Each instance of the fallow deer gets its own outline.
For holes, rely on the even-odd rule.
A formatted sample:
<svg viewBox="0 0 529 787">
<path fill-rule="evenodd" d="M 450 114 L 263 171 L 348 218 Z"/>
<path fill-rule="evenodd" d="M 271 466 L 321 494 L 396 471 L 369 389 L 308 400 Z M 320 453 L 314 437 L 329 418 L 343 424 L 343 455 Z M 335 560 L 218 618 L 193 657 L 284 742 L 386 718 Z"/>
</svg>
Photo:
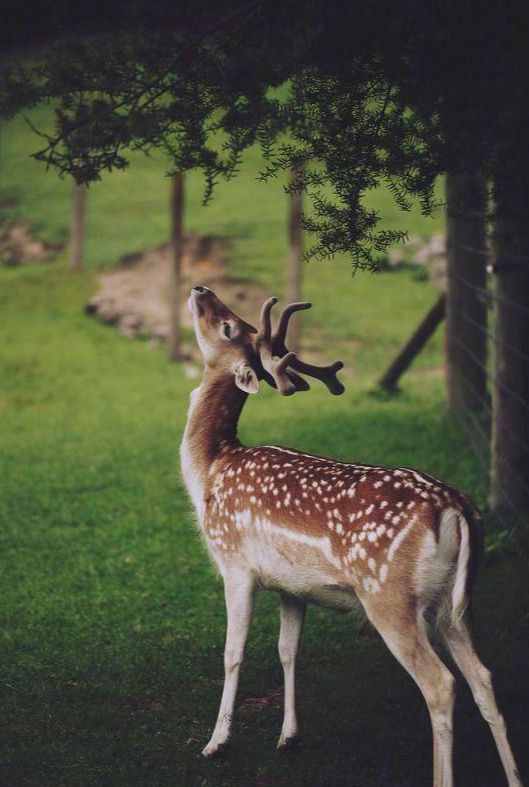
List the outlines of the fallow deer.
<svg viewBox="0 0 529 787">
<path fill-rule="evenodd" d="M 212 291 L 199 285 L 192 290 L 188 304 L 193 316 L 197 341 L 205 362 L 203 382 L 193 393 L 180 452 L 183 477 L 197 514 L 203 539 L 224 581 L 227 615 L 224 686 L 216 727 L 202 754 L 209 757 L 224 747 L 229 739 L 239 674 L 256 591 L 263 588 L 280 592 L 279 656 L 284 670 L 284 719 L 278 746 L 287 747 L 297 734 L 294 680 L 295 661 L 307 602 L 348 612 L 361 607 L 391 651 L 418 684 L 428 707 L 433 733 L 433 786 L 452 786 L 452 718 L 455 679 L 430 644 L 431 627 L 439 632 L 454 660 L 468 682 L 479 709 L 490 726 L 510 787 L 521 785 L 503 719 L 496 704 L 490 674 L 476 655 L 468 625 L 470 596 L 483 543 L 480 515 L 469 497 L 428 475 L 409 468 L 394 469 L 335 461 L 276 446 L 244 447 L 237 438 L 237 423 L 248 394 L 256 394 L 262 379 L 286 396 L 310 387 L 302 375 L 318 378 L 336 396 L 345 390 L 336 375 L 343 365 L 340 361 L 324 368 L 306 363 L 287 350 L 285 342 L 290 314 L 310 307 L 309 303 L 293 303 L 282 311 L 275 333 L 271 326 L 272 297 L 263 304 L 259 331 L 233 313 Z"/>
</svg>

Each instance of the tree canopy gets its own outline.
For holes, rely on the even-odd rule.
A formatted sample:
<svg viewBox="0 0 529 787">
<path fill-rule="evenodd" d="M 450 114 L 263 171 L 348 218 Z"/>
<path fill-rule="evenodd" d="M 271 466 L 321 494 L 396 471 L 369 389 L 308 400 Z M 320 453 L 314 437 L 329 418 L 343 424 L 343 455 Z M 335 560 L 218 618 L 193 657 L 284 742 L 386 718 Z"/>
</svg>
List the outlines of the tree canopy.
<svg viewBox="0 0 529 787">
<path fill-rule="evenodd" d="M 46 100 L 53 104 L 57 120 L 52 134 L 43 134 L 35 157 L 84 183 L 96 180 L 107 170 L 127 167 L 131 150 L 165 149 L 169 174 L 197 167 L 205 172 L 205 202 L 212 196 L 217 179 L 235 177 L 245 148 L 258 142 L 265 158 L 262 178 L 272 178 L 282 170 L 295 168 L 300 174 L 291 188 L 304 190 L 311 206 L 302 219 L 317 240 L 308 255 L 351 254 L 354 268 L 375 267 L 381 253 L 405 236 L 405 231 L 388 231 L 363 199 L 369 190 L 384 184 L 404 211 L 416 197 L 425 213 L 432 211 L 435 179 L 445 171 L 482 172 L 502 194 L 501 205 L 514 212 L 527 203 L 529 168 L 525 101 L 529 74 L 529 63 L 524 51 L 528 27 L 521 3 L 493 5 L 421 2 L 417 0 L 347 2 L 242 0 L 221 11 L 209 0 L 194 4 L 162 0 L 152 3 L 140 1 L 96 7 L 93 17 L 55 20 L 32 58 L 4 58 L 0 83 L 0 112 L 7 117 Z"/>
</svg>

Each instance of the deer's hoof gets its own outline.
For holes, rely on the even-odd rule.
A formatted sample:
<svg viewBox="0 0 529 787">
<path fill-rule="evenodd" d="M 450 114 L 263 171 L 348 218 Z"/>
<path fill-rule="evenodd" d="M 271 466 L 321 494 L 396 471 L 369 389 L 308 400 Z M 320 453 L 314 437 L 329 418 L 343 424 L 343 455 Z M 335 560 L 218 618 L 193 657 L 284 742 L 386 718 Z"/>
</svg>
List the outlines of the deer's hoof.
<svg viewBox="0 0 529 787">
<path fill-rule="evenodd" d="M 221 754 L 227 749 L 228 745 L 228 740 L 219 742 L 210 741 L 202 751 L 202 755 L 206 758 L 212 758 Z"/>
<path fill-rule="evenodd" d="M 277 745 L 277 749 L 283 752 L 292 751 L 296 746 L 299 740 L 297 734 L 287 737 L 281 735 Z"/>
</svg>

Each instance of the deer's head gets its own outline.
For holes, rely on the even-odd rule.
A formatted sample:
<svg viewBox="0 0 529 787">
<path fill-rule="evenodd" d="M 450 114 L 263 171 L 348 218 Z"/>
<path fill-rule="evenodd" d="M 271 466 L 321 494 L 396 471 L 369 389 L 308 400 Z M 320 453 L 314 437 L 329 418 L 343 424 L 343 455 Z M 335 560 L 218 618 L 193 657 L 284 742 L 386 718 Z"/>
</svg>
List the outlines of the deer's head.
<svg viewBox="0 0 529 787">
<path fill-rule="evenodd" d="M 301 374 L 320 379 L 334 395 L 341 394 L 345 390 L 342 384 L 335 375 L 344 366 L 341 361 L 322 367 L 303 362 L 295 353 L 288 351 L 285 342 L 289 319 L 293 312 L 310 308 L 311 303 L 294 303 L 287 306 L 281 312 L 276 330 L 272 332 L 271 319 L 271 309 L 278 299 L 270 298 L 263 304 L 259 330 L 240 318 L 218 299 L 211 289 L 201 286 L 197 286 L 192 289 L 188 304 L 194 319 L 196 338 L 207 367 L 218 369 L 228 375 L 233 375 L 237 386 L 247 393 L 257 393 L 260 380 L 264 379 L 283 395 L 290 395 L 298 391 L 307 390 L 311 387 Z"/>
</svg>

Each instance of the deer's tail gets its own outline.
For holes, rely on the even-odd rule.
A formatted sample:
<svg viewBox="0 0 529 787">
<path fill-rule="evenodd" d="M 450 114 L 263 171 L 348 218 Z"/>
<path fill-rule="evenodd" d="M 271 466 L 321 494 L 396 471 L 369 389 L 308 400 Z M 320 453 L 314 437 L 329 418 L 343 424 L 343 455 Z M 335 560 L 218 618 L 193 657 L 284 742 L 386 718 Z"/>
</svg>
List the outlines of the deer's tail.
<svg viewBox="0 0 529 787">
<path fill-rule="evenodd" d="M 445 556 L 449 568 L 442 601 L 439 607 L 438 622 L 440 626 L 452 625 L 457 627 L 470 609 L 471 595 L 483 553 L 483 534 L 481 518 L 476 508 L 465 501 L 461 506 L 447 509 L 442 513 L 439 530 L 439 549 Z"/>
<path fill-rule="evenodd" d="M 427 623 L 434 629 L 445 629 L 451 626 L 458 626 L 469 610 L 472 590 L 481 558 L 483 538 L 479 514 L 473 506 L 466 505 L 466 500 L 461 504 L 457 503 L 444 509 L 439 517 L 437 538 L 423 554 L 420 564 L 418 594 L 420 604 L 424 612 Z"/>
</svg>

